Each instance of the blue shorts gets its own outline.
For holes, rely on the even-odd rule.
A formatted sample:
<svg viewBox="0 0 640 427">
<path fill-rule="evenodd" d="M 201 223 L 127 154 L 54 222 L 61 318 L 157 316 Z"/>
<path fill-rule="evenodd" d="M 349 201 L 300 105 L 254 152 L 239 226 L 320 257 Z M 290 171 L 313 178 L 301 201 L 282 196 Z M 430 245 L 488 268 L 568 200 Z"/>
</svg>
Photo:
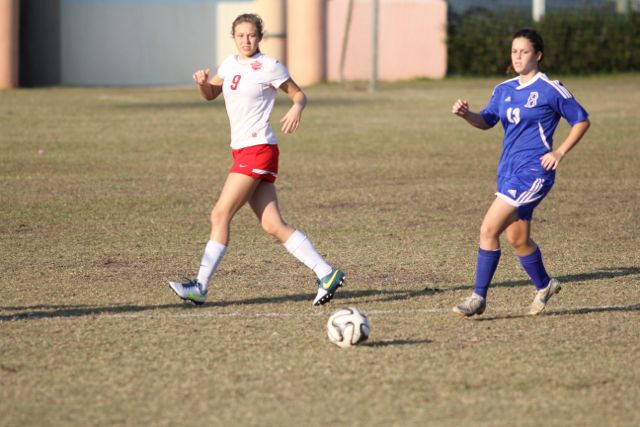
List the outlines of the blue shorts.
<svg viewBox="0 0 640 427">
<path fill-rule="evenodd" d="M 544 199 L 551 189 L 554 183 L 554 175 L 531 175 L 525 175 L 505 177 L 498 177 L 497 186 L 497 191 L 495 195 L 509 204 L 517 208 L 517 214 L 520 219 L 529 221 L 532 219 L 533 211 L 538 204 Z"/>
</svg>

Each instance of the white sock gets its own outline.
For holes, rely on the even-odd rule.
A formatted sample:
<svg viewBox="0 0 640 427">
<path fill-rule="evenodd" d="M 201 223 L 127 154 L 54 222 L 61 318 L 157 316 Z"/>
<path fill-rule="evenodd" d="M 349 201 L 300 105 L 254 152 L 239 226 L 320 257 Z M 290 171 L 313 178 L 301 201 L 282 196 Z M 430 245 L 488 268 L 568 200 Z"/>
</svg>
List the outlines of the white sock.
<svg viewBox="0 0 640 427">
<path fill-rule="evenodd" d="M 317 277 L 320 279 L 332 272 L 332 268 L 316 250 L 309 239 L 302 232 L 295 230 L 294 232 L 284 244 L 284 246 L 287 250 L 290 253 L 305 265 L 314 271 Z"/>
<path fill-rule="evenodd" d="M 211 240 L 209 240 L 206 245 L 197 277 L 198 282 L 203 286 L 203 290 L 206 291 L 210 280 L 226 252 L 227 246 Z"/>
</svg>

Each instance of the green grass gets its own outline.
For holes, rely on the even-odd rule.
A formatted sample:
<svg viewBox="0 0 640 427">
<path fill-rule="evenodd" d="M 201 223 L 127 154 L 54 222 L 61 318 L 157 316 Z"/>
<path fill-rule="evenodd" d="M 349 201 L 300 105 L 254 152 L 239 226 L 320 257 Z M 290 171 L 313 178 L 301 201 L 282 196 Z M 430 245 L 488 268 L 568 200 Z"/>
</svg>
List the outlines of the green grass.
<svg viewBox="0 0 640 427">
<path fill-rule="evenodd" d="M 634 426 L 640 424 L 640 210 L 639 75 L 562 79 L 591 114 L 592 129 L 561 165 L 555 188 L 534 214 L 533 236 L 542 248 L 548 270 L 566 285 L 542 317 L 525 316 L 534 292 L 516 258 L 506 245 L 484 315 L 468 322 L 450 314 L 451 307 L 471 292 L 480 220 L 493 197 L 502 130 L 477 131 L 449 113 L 454 99 L 464 96 L 476 111 L 484 106 L 498 80 L 472 79 L 382 84 L 377 94 L 325 84 L 307 89 L 309 101 L 299 133 L 280 137 L 281 171 L 277 182 L 282 211 L 287 221 L 307 234 L 325 257 L 347 272 L 347 283 L 329 306 L 313 307 L 314 276 L 260 229 L 249 209 L 242 209 L 233 222 L 231 247 L 213 281 L 209 302 L 199 309 L 182 303 L 169 291 L 166 281 L 195 273 L 208 235 L 208 215 L 230 165 L 228 124 L 222 101 L 204 103 L 194 89 L 19 89 L 0 93 L 0 426 L 208 425 L 273 426 L 326 425 L 387 426 Z M 368 314 L 373 327 L 369 342 L 345 351 L 327 341 L 325 323 L 332 310 L 354 304 Z M 272 123 L 277 124 L 288 104 L 283 97 L 277 104 Z M 555 136 L 558 143 L 568 131 L 563 123 Z"/>
</svg>

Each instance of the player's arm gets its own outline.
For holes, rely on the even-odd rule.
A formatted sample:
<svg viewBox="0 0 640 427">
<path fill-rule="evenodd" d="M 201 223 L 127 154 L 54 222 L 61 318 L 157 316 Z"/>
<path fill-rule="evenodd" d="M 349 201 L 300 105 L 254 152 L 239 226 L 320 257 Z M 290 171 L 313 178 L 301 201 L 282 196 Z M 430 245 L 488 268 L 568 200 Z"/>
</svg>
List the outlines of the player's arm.
<svg viewBox="0 0 640 427">
<path fill-rule="evenodd" d="M 281 128 L 283 133 L 293 133 L 299 126 L 302 114 L 307 102 L 307 97 L 297 84 L 290 78 L 280 85 L 280 87 L 290 98 L 293 104 L 292 106 L 279 122 L 283 125 Z"/>
<path fill-rule="evenodd" d="M 218 97 L 222 91 L 222 86 L 223 80 L 216 74 L 211 80 L 207 80 L 211 69 L 207 69 L 199 70 L 193 74 L 193 78 L 197 85 L 203 98 L 210 101 Z"/>
<path fill-rule="evenodd" d="M 458 99 L 452 106 L 452 113 L 466 120 L 470 124 L 475 127 L 481 129 L 490 129 L 491 127 L 485 121 L 481 114 L 473 112 L 469 110 L 469 105 L 467 101 Z"/>
<path fill-rule="evenodd" d="M 556 170 L 560 162 L 569 151 L 580 141 L 587 131 L 590 126 L 590 122 L 587 118 L 586 120 L 576 123 L 572 127 L 567 137 L 559 147 L 553 151 L 546 154 L 540 158 L 542 167 L 547 170 Z"/>
</svg>

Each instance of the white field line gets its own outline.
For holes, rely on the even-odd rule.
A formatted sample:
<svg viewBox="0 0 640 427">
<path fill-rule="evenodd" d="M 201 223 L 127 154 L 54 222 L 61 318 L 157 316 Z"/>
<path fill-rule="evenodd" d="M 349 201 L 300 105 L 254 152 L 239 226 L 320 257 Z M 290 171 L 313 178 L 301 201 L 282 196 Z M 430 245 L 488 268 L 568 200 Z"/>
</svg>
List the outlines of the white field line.
<svg viewBox="0 0 640 427">
<path fill-rule="evenodd" d="M 237 312 L 217 313 L 209 312 L 175 313 L 154 314 L 152 313 L 124 313 L 102 314 L 95 317 L 100 318 L 224 318 L 229 317 L 252 318 L 262 318 L 266 317 L 279 318 L 304 317 L 323 317 L 332 314 L 325 312 L 302 312 L 298 313 L 280 312 L 263 312 L 253 313 Z M 430 313 L 449 312 L 450 309 L 400 309 L 396 310 L 366 310 L 367 316 L 374 315 L 398 314 L 421 313 Z"/>
<path fill-rule="evenodd" d="M 86 315 L 80 316 L 50 316 L 46 313 L 36 314 L 32 317 L 27 315 L 28 318 L 45 318 L 49 320 L 59 319 L 68 320 L 80 317 L 92 317 L 96 319 L 158 319 L 181 318 L 242 318 L 246 319 L 257 318 L 268 318 L 323 317 L 331 314 L 323 311 L 293 313 L 289 312 L 258 312 L 254 313 L 237 311 L 225 312 L 207 311 L 194 307 L 192 311 L 188 313 L 104 313 L 91 315 L 89 308 Z M 450 313 L 452 308 L 426 308 L 422 309 L 377 309 L 365 311 L 368 316 L 401 315 L 439 313 Z M 550 308 L 549 313 L 556 311 L 593 311 L 622 310 L 629 307 L 629 305 L 606 305 L 604 306 L 554 306 Z M 512 313 L 514 309 L 491 309 L 495 313 Z M 527 307 L 522 306 L 518 312 L 526 312 Z M 26 313 L 19 313 L 15 317 L 23 317 Z"/>
<path fill-rule="evenodd" d="M 329 312 L 322 311 L 293 313 L 289 312 L 258 312 L 254 313 L 237 311 L 229 312 L 217 312 L 195 307 L 188 313 L 173 313 L 167 312 L 145 313 L 92 313 L 88 306 L 83 310 L 87 312 L 79 315 L 49 312 L 28 313 L 22 312 L 11 315 L 4 315 L 0 317 L 5 317 L 0 322 L 16 320 L 35 319 L 58 320 L 72 320 L 89 317 L 99 320 L 118 319 L 160 319 L 183 318 L 240 318 L 244 319 L 261 318 L 293 318 L 298 317 L 305 318 L 329 316 Z M 402 315 L 413 315 L 435 313 L 450 313 L 452 308 L 425 308 L 423 309 L 380 309 L 366 310 L 367 316 Z M 575 311 L 594 312 L 622 310 L 632 307 L 640 307 L 640 305 L 605 305 L 601 306 L 552 306 L 547 313 L 552 314 L 556 311 Z M 492 313 L 500 314 L 513 313 L 514 309 L 491 309 Z M 519 307 L 518 312 L 525 313 L 528 307 Z M 341 308 L 336 305 L 336 309 Z"/>
</svg>

